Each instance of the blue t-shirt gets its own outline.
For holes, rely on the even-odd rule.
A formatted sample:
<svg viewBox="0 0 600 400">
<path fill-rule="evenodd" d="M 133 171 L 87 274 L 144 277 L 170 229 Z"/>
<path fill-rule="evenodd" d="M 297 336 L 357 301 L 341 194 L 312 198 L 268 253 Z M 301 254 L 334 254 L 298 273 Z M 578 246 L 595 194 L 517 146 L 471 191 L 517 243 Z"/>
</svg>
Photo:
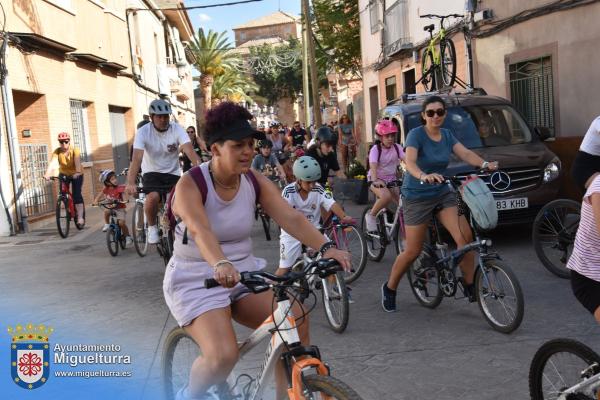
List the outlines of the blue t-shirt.
<svg viewBox="0 0 600 400">
<path fill-rule="evenodd" d="M 278 164 L 278 161 L 274 154 L 271 153 L 267 159 L 261 153 L 255 156 L 252 163 L 251 168 L 262 173 L 267 172 L 264 170 L 269 169 L 268 172 L 275 173 L 275 170 Z"/>
<path fill-rule="evenodd" d="M 416 162 L 418 167 L 426 174 L 436 173 L 443 174 L 447 167 L 453 150 L 453 146 L 459 142 L 456 139 L 449 130 L 441 128 L 441 140 L 437 142 L 430 139 L 422 125 L 411 130 L 408 134 L 405 145 L 408 147 L 416 148 L 418 153 Z M 402 193 L 406 199 L 412 200 L 417 199 L 428 199 L 440 196 L 451 189 L 446 185 L 440 184 L 434 185 L 425 183 L 421 184 L 420 180 L 407 173 L 405 176 L 402 187 Z"/>
</svg>

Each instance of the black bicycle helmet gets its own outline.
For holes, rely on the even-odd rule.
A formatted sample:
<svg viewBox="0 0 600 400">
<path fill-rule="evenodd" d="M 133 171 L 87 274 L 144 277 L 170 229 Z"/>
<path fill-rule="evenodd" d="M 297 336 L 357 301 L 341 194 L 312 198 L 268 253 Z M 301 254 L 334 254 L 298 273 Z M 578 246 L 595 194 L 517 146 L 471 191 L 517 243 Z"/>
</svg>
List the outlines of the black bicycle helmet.
<svg viewBox="0 0 600 400">
<path fill-rule="evenodd" d="M 318 129 L 318 130 L 316 135 L 317 139 L 320 143 L 327 143 L 333 145 L 337 144 L 334 136 L 331 130 L 328 126 L 323 126 Z"/>
<path fill-rule="evenodd" d="M 264 140 L 260 140 L 258 144 L 259 146 L 259 148 L 272 148 L 273 146 L 273 144 L 271 140 L 267 139 L 262 139 Z"/>
</svg>

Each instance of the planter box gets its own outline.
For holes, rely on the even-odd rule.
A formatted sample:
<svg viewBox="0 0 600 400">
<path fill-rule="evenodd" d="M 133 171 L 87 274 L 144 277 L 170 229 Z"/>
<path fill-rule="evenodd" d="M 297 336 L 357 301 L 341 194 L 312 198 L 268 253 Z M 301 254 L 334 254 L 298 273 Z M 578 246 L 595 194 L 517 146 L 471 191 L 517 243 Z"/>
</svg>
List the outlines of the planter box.
<svg viewBox="0 0 600 400">
<path fill-rule="evenodd" d="M 333 196 L 335 200 L 341 202 L 347 200 L 351 200 L 358 204 L 366 204 L 368 201 L 368 189 L 366 180 L 352 179 L 344 179 L 334 178 L 333 187 Z"/>
</svg>

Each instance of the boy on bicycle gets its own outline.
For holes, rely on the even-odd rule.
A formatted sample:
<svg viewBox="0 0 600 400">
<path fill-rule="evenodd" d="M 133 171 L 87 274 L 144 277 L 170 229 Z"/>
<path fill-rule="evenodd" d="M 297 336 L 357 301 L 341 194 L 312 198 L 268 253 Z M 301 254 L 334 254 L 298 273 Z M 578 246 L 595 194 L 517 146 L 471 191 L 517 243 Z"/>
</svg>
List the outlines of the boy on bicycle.
<svg viewBox="0 0 600 400">
<path fill-rule="evenodd" d="M 94 200 L 94 205 L 97 205 L 100 200 L 110 200 L 114 201 L 123 202 L 129 200 L 125 191 L 126 187 L 127 186 L 118 184 L 117 177 L 113 170 L 107 169 L 100 172 L 99 180 L 104 186 L 103 190 L 98 194 Z M 117 203 L 114 208 L 117 215 L 117 221 L 119 226 L 126 238 L 127 245 L 133 243 L 132 239 L 129 235 L 129 231 L 126 222 L 126 205 L 121 203 Z M 110 218 L 111 210 L 105 208 L 104 213 L 104 219 L 105 223 L 102 229 L 102 232 L 106 232 L 110 226 L 109 222 Z"/>
<path fill-rule="evenodd" d="M 272 152 L 273 143 L 267 139 L 259 140 L 259 145 L 260 153 L 255 156 L 250 167 L 259 173 L 261 173 L 274 182 L 278 176 L 281 181 L 285 182 L 286 175 L 283 168 L 275 156 Z"/>
<path fill-rule="evenodd" d="M 368 159 L 369 163 L 368 180 L 371 184 L 370 189 L 375 195 L 377 199 L 371 210 L 371 214 L 366 214 L 365 220 L 368 231 L 377 231 L 376 214 L 385 207 L 393 200 L 398 200 L 398 190 L 396 189 L 393 194 L 387 187 L 387 184 L 397 179 L 397 173 L 400 163 L 404 158 L 404 153 L 402 147 L 394 142 L 398 131 L 396 125 L 390 120 L 380 120 L 375 127 L 375 132 L 381 139 L 370 150 Z"/>
<path fill-rule="evenodd" d="M 321 217 L 321 206 L 327 211 L 331 211 L 340 219 L 342 223 L 353 223 L 353 218 L 346 215 L 341 206 L 335 202 L 330 193 L 327 193 L 321 185 L 317 182 L 321 177 L 321 167 L 315 159 L 309 156 L 302 156 L 295 161 L 293 167 L 293 172 L 297 181 L 288 185 L 283 189 L 282 196 L 292 207 L 302 213 L 315 227 L 320 228 L 319 222 Z M 302 243 L 282 229 L 280 237 L 280 261 L 278 270 L 276 272 L 277 275 L 283 275 L 289 270 L 302 254 Z"/>
</svg>

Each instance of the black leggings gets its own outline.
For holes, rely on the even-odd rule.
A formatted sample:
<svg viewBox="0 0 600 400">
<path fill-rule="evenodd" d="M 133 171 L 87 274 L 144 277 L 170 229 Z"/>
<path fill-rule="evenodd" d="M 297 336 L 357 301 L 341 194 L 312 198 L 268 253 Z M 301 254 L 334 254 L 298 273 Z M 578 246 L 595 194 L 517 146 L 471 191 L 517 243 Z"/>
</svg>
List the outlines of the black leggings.
<svg viewBox="0 0 600 400">
<path fill-rule="evenodd" d="M 72 176 L 62 175 L 64 174 L 59 174 L 59 178 L 66 177 L 70 180 L 72 186 L 71 188 L 73 199 L 74 204 L 80 204 L 84 202 L 82 195 L 83 175 L 78 176 L 80 177 L 74 178 Z"/>
</svg>

